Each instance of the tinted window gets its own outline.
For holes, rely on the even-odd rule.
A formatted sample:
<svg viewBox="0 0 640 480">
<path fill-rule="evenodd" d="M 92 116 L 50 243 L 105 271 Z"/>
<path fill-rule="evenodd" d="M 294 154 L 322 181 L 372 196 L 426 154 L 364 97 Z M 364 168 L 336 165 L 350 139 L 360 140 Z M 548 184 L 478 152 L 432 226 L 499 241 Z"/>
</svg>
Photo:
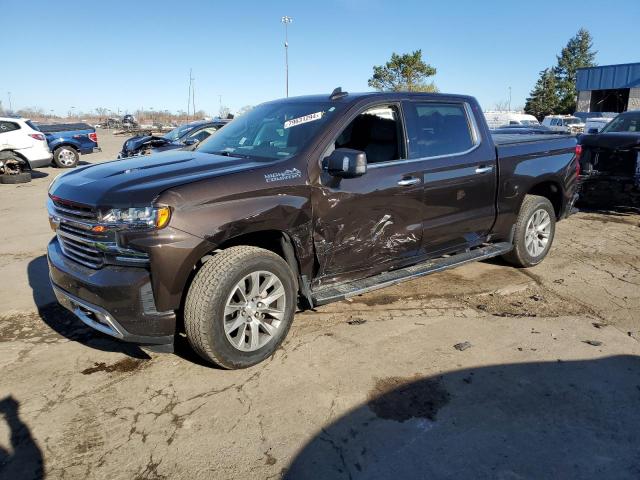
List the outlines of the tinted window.
<svg viewBox="0 0 640 480">
<path fill-rule="evenodd" d="M 362 151 L 366 153 L 368 163 L 376 163 L 387 162 L 399 159 L 402 155 L 399 143 L 401 129 L 397 107 L 393 105 L 380 105 L 368 109 L 356 117 L 338 136 L 334 144 L 334 148 L 348 148 Z"/>
<path fill-rule="evenodd" d="M 5 121 L 0 121 L 0 133 L 6 133 L 11 131 L 18 130 L 20 127 L 17 123 Z"/>
<path fill-rule="evenodd" d="M 465 109 L 463 104 L 441 103 L 417 103 L 409 102 L 405 105 L 408 119 L 409 134 L 410 158 L 420 158 L 454 154 L 466 151 L 473 147 L 475 142 Z"/>
<path fill-rule="evenodd" d="M 634 114 L 628 114 L 620 115 L 610 122 L 607 126 L 603 128 L 602 132 L 640 132 L 640 114 Z"/>
</svg>

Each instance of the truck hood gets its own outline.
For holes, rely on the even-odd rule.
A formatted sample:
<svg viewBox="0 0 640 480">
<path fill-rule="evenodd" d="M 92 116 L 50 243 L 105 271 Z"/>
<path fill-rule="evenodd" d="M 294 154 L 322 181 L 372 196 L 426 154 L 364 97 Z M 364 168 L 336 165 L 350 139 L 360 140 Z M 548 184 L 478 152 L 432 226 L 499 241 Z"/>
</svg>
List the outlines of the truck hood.
<svg viewBox="0 0 640 480">
<path fill-rule="evenodd" d="M 161 192 L 171 187 L 266 166 L 265 163 L 249 159 L 201 153 L 196 151 L 184 151 L 180 150 L 92 165 L 74 170 L 59 176 L 50 187 L 49 194 L 77 203 L 102 208 L 121 208 L 150 205 Z"/>
<path fill-rule="evenodd" d="M 616 149 L 629 149 L 637 147 L 640 147 L 640 133 L 628 132 L 612 132 L 610 133 L 604 133 L 587 135 L 583 135 L 580 139 L 580 144 L 585 147 L 599 148 L 615 150 Z"/>
</svg>

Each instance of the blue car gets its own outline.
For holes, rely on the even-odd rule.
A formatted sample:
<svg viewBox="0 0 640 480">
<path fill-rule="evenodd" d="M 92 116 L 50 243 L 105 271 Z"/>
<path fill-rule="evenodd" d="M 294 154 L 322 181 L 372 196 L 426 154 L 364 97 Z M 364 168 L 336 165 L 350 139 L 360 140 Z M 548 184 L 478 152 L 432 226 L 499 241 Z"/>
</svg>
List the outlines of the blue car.
<svg viewBox="0 0 640 480">
<path fill-rule="evenodd" d="M 72 123 L 70 124 L 36 124 L 38 130 L 44 134 L 48 143 L 49 147 L 53 153 L 53 161 L 56 166 L 60 168 L 73 168 L 78 164 L 79 156 L 92 153 L 97 150 L 99 150 L 97 134 L 94 127 L 84 123 Z"/>
</svg>

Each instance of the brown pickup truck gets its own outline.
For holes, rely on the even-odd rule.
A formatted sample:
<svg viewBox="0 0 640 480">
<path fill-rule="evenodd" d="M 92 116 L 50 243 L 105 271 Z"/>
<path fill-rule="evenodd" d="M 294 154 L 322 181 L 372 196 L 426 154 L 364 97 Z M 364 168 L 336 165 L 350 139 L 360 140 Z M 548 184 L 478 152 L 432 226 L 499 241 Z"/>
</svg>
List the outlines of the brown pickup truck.
<svg viewBox="0 0 640 480">
<path fill-rule="evenodd" d="M 540 263 L 551 248 L 556 222 L 569 214 L 576 197 L 577 163 L 574 137 L 553 135 L 491 135 L 477 101 L 473 97 L 441 94 L 391 93 L 348 94 L 336 88 L 332 94 L 283 99 L 263 104 L 233 121 L 195 148 L 83 167 L 57 177 L 49 189 L 48 211 L 55 235 L 48 247 L 51 283 L 59 300 L 89 326 L 109 335 L 165 351 L 172 349 L 174 336 L 184 330 L 193 349 L 206 360 L 230 369 L 256 365 L 275 351 L 287 335 L 297 308 L 310 308 L 469 262 L 499 256 L 522 268 Z"/>
</svg>

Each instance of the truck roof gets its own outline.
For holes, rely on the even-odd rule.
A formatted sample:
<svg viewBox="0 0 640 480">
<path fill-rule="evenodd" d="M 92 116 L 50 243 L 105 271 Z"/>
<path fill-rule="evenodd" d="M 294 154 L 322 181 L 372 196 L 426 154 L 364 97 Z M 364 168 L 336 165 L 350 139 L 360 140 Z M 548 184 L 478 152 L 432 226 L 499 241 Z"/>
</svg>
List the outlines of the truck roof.
<svg viewBox="0 0 640 480">
<path fill-rule="evenodd" d="M 382 100 L 387 100 L 392 101 L 404 98 L 421 98 L 433 100 L 438 100 L 455 99 L 468 101 L 475 100 L 473 96 L 455 94 L 439 93 L 431 93 L 402 91 L 400 92 L 357 92 L 353 93 L 347 92 L 340 92 L 341 96 L 332 101 L 347 103 L 354 103 L 359 100 L 370 98 L 376 98 Z M 307 102 L 324 102 L 331 99 L 332 94 L 318 94 L 284 98 L 271 101 L 273 102 L 294 102 L 298 103 Z"/>
</svg>

